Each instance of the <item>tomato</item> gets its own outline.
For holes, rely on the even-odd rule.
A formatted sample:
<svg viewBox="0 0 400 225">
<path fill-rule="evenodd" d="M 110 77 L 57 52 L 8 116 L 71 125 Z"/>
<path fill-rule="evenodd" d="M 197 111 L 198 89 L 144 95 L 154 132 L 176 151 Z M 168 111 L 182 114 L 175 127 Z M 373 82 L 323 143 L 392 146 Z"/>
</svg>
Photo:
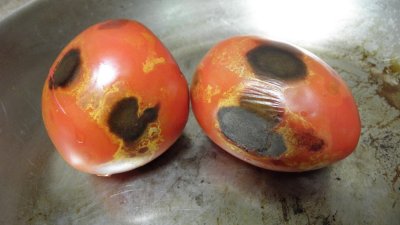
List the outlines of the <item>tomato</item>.
<svg viewBox="0 0 400 225">
<path fill-rule="evenodd" d="M 360 120 L 358 110 L 351 93 L 344 82 L 335 71 L 315 55 L 301 48 L 286 43 L 250 36 L 242 36 L 228 39 L 219 43 L 210 50 L 199 64 L 192 81 L 191 88 L 191 100 L 193 111 L 200 125 L 212 141 L 231 154 L 251 164 L 270 170 L 294 172 L 311 170 L 321 168 L 344 158 L 354 151 L 358 143 L 360 132 Z"/>
<path fill-rule="evenodd" d="M 189 103 L 189 93 L 187 83 L 178 66 L 169 52 L 155 35 L 147 28 L 138 22 L 127 20 L 111 20 L 91 26 L 73 39 L 60 53 L 51 67 L 43 89 L 42 98 L 42 113 L 46 128 L 51 139 L 61 156 L 72 166 L 77 169 L 85 172 L 104 176 L 130 170 L 143 165 L 157 157 L 168 149 L 179 137 L 188 119 Z"/>
</svg>

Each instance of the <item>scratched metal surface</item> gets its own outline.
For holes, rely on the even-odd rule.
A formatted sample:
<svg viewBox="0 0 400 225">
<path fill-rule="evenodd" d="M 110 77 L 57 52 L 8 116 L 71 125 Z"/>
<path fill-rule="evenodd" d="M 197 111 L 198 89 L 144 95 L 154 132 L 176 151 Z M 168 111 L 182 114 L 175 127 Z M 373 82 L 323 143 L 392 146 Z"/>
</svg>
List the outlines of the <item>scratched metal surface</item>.
<svg viewBox="0 0 400 225">
<path fill-rule="evenodd" d="M 102 0 L 74 1 L 61 0 L 57 1 L 36 1 L 0 21 L 0 194 L 0 224 L 200 224 L 325 224 L 400 224 L 400 63 L 400 2 L 396 0 L 276 1 L 132 1 L 124 0 L 110 1 Z M 45 132 L 41 119 L 40 102 L 41 88 L 52 60 L 67 41 L 87 26 L 105 19 L 122 17 L 137 19 L 153 30 L 171 51 L 189 82 L 196 65 L 208 49 L 218 41 L 233 35 L 242 34 L 264 35 L 289 41 L 306 48 L 320 56 L 335 68 L 349 84 L 359 106 L 363 126 L 361 138 L 356 152 L 341 162 L 317 171 L 297 174 L 279 173 L 259 169 L 234 158 L 216 146 L 204 135 L 191 114 L 183 135 L 169 151 L 148 165 L 130 172 L 105 178 L 82 174 L 68 167 L 56 152 Z"/>
</svg>

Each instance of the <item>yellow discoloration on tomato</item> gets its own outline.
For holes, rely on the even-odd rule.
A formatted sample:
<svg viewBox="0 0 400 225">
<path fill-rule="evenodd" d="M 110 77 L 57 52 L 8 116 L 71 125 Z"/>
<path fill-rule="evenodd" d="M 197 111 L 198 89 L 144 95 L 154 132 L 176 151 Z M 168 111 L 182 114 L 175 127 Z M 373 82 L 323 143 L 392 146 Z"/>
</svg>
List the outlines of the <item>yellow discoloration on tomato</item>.
<svg viewBox="0 0 400 225">
<path fill-rule="evenodd" d="M 234 106 L 239 106 L 240 94 L 244 87 L 243 84 L 239 84 L 239 85 L 230 88 L 230 89 L 223 93 L 221 97 L 220 98 L 218 105 L 221 109 L 221 107 Z"/>
<path fill-rule="evenodd" d="M 148 73 L 154 70 L 155 66 L 159 65 L 157 64 L 162 64 L 166 62 L 164 58 L 162 57 L 155 57 L 151 56 L 146 59 L 145 63 L 143 63 L 143 71 L 144 73 Z"/>
<path fill-rule="evenodd" d="M 140 141 L 127 145 L 122 140 L 115 136 L 115 140 L 117 140 L 119 144 L 118 150 L 113 156 L 115 160 L 139 156 L 148 156 L 150 157 L 156 153 L 159 149 L 160 145 L 164 140 L 161 134 L 161 130 L 159 120 L 150 124 L 146 131 L 139 140 Z"/>
<path fill-rule="evenodd" d="M 211 103 L 212 98 L 217 95 L 221 92 L 218 86 L 212 86 L 208 84 L 205 90 L 205 95 L 204 99 L 209 103 Z"/>
<path fill-rule="evenodd" d="M 105 121 L 108 114 L 111 110 L 111 106 L 116 103 L 111 101 L 112 99 L 116 99 L 120 96 L 118 96 L 119 91 L 118 84 L 113 84 L 111 87 L 106 89 L 103 96 L 96 96 L 96 99 L 92 99 L 92 101 L 84 106 L 83 106 L 85 110 L 87 110 L 92 118 L 99 123 L 101 123 Z M 124 96 L 127 97 L 129 96 Z"/>
<path fill-rule="evenodd" d="M 249 70 L 249 67 L 247 62 L 243 58 L 239 50 L 240 50 L 240 46 L 234 46 L 238 48 L 238 52 L 234 51 L 233 52 L 229 52 L 229 50 L 222 52 L 221 54 L 213 55 L 211 62 L 214 64 L 222 65 L 223 66 L 230 71 L 235 74 L 239 77 L 254 77 L 254 73 Z"/>
</svg>

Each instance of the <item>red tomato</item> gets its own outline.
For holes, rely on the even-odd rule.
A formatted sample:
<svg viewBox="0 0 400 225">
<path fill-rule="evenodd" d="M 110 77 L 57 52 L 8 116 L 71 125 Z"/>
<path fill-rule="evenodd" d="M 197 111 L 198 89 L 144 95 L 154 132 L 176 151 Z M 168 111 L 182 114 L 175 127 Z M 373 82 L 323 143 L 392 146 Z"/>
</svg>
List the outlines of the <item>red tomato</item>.
<svg viewBox="0 0 400 225">
<path fill-rule="evenodd" d="M 169 52 L 151 31 L 138 22 L 126 20 L 111 20 L 91 26 L 73 39 L 62 51 L 56 59 L 51 68 L 43 89 L 42 102 L 42 108 L 43 118 L 49 135 L 60 154 L 67 162 L 78 170 L 99 175 L 107 175 L 127 171 L 145 164 L 160 155 L 174 143 L 180 135 L 188 119 L 189 100 L 187 83 L 178 66 Z"/>
<path fill-rule="evenodd" d="M 285 43 L 248 36 L 231 38 L 220 43 L 211 49 L 199 64 L 191 86 L 191 97 L 193 111 L 199 123 L 208 136 L 218 145 L 233 155 L 256 166 L 277 171 L 303 171 L 321 168 L 346 157 L 356 148 L 360 134 L 360 120 L 358 110 L 351 93 L 344 82 L 333 69 L 313 54 L 303 49 Z"/>
</svg>

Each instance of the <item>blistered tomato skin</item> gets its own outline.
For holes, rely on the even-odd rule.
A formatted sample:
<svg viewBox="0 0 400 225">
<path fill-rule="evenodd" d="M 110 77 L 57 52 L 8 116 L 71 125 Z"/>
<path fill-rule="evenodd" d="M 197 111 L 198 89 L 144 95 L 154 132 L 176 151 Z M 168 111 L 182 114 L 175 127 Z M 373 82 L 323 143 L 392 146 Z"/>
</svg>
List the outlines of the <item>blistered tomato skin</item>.
<svg viewBox="0 0 400 225">
<path fill-rule="evenodd" d="M 56 59 L 50 70 L 43 89 L 42 100 L 42 112 L 46 128 L 51 139 L 62 157 L 76 169 L 89 173 L 100 175 L 107 175 L 127 171 L 143 165 L 157 157 L 169 148 L 179 137 L 187 121 L 189 106 L 189 96 L 187 83 L 178 66 L 169 52 L 151 31 L 138 22 L 126 20 L 110 20 L 90 27 L 74 38 L 62 51 Z"/>
<path fill-rule="evenodd" d="M 249 36 L 241 36 L 228 39 L 219 43 L 211 49 L 199 64 L 191 85 L 191 101 L 193 110 L 197 120 L 207 135 L 219 146 L 236 157 L 262 168 L 278 171 L 296 172 L 312 170 L 324 167 L 344 158 L 354 151 L 358 143 L 361 128 L 358 110 L 351 93 L 344 82 L 334 70 L 313 54 L 301 48 L 286 43 Z"/>
</svg>

